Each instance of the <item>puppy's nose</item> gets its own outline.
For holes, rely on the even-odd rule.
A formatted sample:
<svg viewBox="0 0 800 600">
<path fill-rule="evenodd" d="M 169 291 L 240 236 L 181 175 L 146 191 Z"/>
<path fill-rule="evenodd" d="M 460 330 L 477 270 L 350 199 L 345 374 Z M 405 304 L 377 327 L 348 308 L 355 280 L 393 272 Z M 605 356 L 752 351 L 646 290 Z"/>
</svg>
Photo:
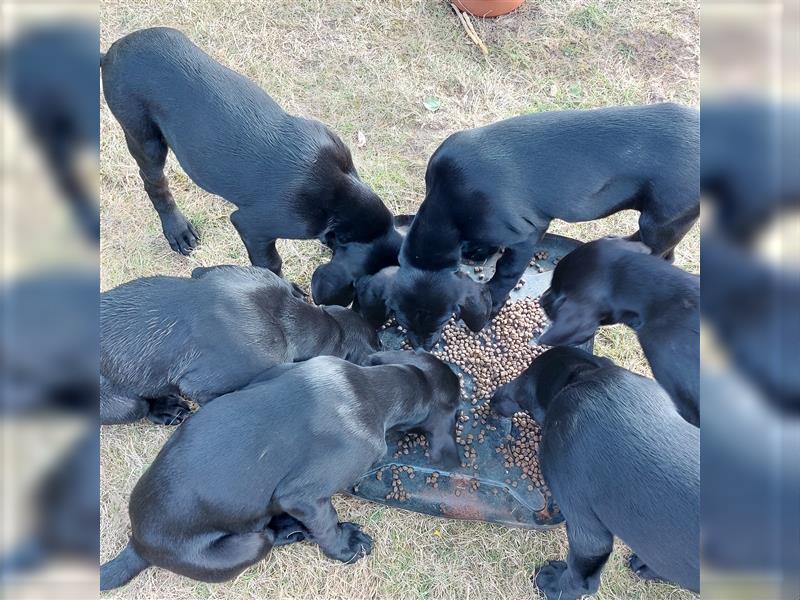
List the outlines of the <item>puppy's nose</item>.
<svg viewBox="0 0 800 600">
<path fill-rule="evenodd" d="M 490 409 L 495 413 L 505 417 L 512 417 L 515 411 L 512 408 L 511 403 L 509 403 L 504 394 L 498 393 L 492 396 L 490 403 Z"/>
</svg>

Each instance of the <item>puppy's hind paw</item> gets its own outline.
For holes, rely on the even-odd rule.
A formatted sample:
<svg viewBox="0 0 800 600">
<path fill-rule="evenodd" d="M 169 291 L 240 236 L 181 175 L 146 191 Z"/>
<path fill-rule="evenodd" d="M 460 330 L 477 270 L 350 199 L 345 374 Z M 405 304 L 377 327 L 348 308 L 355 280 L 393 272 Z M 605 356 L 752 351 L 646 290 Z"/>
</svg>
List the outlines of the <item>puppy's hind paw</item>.
<svg viewBox="0 0 800 600">
<path fill-rule="evenodd" d="M 634 553 L 629 557 L 628 564 L 630 568 L 636 576 L 644 580 L 655 581 L 665 581 L 649 567 Z"/>
<path fill-rule="evenodd" d="M 562 597 L 562 592 L 560 584 L 561 576 L 567 569 L 567 563 L 563 561 L 557 561 L 553 560 L 538 568 L 534 573 L 533 578 L 535 587 L 549 600 L 557 600 Z"/>
<path fill-rule="evenodd" d="M 191 413 L 191 406 L 177 394 L 171 394 L 164 397 L 155 399 L 150 401 L 150 411 L 147 416 L 148 420 L 156 424 L 165 425 L 177 425 L 184 421 Z"/>
<path fill-rule="evenodd" d="M 353 523 L 345 522 L 340 524 L 343 535 L 347 536 L 347 543 L 352 556 L 343 563 L 351 564 L 370 554 L 373 548 L 373 541 L 370 536 L 363 532 L 359 526 Z"/>
</svg>

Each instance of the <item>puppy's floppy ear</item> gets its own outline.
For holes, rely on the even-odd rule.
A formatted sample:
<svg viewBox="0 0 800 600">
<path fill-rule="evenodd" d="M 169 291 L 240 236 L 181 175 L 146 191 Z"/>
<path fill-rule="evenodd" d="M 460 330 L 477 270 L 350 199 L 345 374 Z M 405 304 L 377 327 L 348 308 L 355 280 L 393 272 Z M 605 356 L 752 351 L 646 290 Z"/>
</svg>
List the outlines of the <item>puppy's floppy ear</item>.
<svg viewBox="0 0 800 600">
<path fill-rule="evenodd" d="M 472 332 L 476 332 L 481 331 L 490 318 L 492 307 L 492 302 L 491 295 L 487 286 L 478 283 L 473 280 L 463 272 L 458 272 L 457 275 L 461 289 L 461 299 L 459 303 L 459 316 Z"/>
<path fill-rule="evenodd" d="M 354 300 L 354 291 L 352 278 L 349 272 L 338 262 L 332 261 L 317 268 L 312 276 L 311 284 L 313 301 L 319 305 L 332 305 L 347 306 Z"/>
<path fill-rule="evenodd" d="M 592 337 L 601 323 L 592 307 L 575 301 L 567 297 L 560 305 L 551 326 L 538 338 L 538 344 L 552 346 L 573 345 L 582 343 Z"/>
<path fill-rule="evenodd" d="M 359 278 L 355 285 L 355 291 L 359 312 L 375 329 L 387 321 L 390 312 L 387 304 L 389 287 L 398 269 L 397 267 L 388 267 L 374 275 Z"/>
</svg>

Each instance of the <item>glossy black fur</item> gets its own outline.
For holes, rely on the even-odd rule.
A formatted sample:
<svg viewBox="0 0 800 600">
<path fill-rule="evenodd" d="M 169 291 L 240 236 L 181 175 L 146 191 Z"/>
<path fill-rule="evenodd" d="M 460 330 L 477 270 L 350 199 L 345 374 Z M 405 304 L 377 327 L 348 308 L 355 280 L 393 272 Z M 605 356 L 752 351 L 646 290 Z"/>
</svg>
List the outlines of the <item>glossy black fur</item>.
<svg viewBox="0 0 800 600">
<path fill-rule="evenodd" d="M 393 288 L 398 321 L 421 339 L 438 338 L 445 318 L 456 311 L 457 294 L 442 299 L 442 291 L 454 285 L 454 275 L 464 249 L 474 256 L 497 246 L 506 248 L 488 285 L 494 314 L 500 309 L 532 258 L 536 246 L 554 218 L 574 223 L 602 218 L 627 208 L 640 211 L 639 230 L 632 238 L 641 240 L 656 254 L 672 259 L 673 249 L 699 216 L 699 124 L 698 111 L 672 104 L 659 105 L 548 112 L 517 117 L 472 130 L 456 133 L 445 141 L 430 159 L 426 175 L 426 197 L 401 248 L 397 281 Z"/>
<path fill-rule="evenodd" d="M 584 244 L 563 258 L 555 268 L 550 287 L 541 298 L 543 308 L 553 323 L 539 338 L 539 343 L 552 346 L 581 344 L 592 338 L 600 325 L 624 323 L 636 331 L 639 341 L 656 379 L 670 395 L 684 418 L 694 425 L 700 425 L 699 390 L 699 328 L 700 278 L 651 255 L 643 244 L 618 238 L 605 238 Z"/>
<path fill-rule="evenodd" d="M 101 382 L 100 415 L 103 424 L 129 422 L 145 417 L 157 423 L 174 424 L 186 417 L 188 405 L 179 395 L 185 395 L 202 405 L 219 396 L 241 388 L 266 369 L 282 363 L 296 362 L 320 355 L 331 355 L 362 363 L 380 346 L 375 331 L 358 313 L 340 306 L 316 307 L 296 297 L 290 284 L 269 270 L 256 267 L 222 266 L 196 269 L 191 278 L 158 276 L 134 280 L 102 294 L 100 302 L 101 341 Z"/>
<path fill-rule="evenodd" d="M 134 488 L 130 503 L 132 537 L 121 555 L 101 567 L 101 590 L 123 585 L 150 564 L 199 580 L 213 582 L 226 581 L 265 557 L 274 545 L 307 539 L 317 544 L 326 556 L 349 564 L 371 552 L 373 540 L 354 523 L 340 523 L 329 498 L 351 486 L 372 464 L 386 453 L 385 430 L 419 428 L 427 434 L 432 461 L 445 465 L 458 464 L 455 436 L 455 419 L 459 398 L 459 380 L 447 365 L 430 355 L 402 352 L 373 354 L 370 367 L 361 367 L 333 357 L 320 357 L 298 364 L 280 366 L 267 372 L 246 388 L 221 399 L 191 417 L 175 432 Z"/>
<path fill-rule="evenodd" d="M 569 549 L 566 561 L 551 561 L 536 571 L 535 585 L 550 600 L 574 600 L 598 590 L 601 572 L 613 548 L 614 536 L 621 538 L 635 553 L 629 564 L 642 578 L 667 580 L 694 591 L 699 591 L 700 563 L 699 556 L 700 444 L 699 429 L 683 420 L 662 388 L 655 382 L 614 365 L 612 361 L 569 347 L 559 347 L 542 354 L 520 377 L 499 389 L 492 401 L 493 410 L 507 417 L 519 410 L 528 410 L 543 427 L 540 454 L 542 472 L 566 519 Z"/>
<path fill-rule="evenodd" d="M 199 241 L 197 232 L 175 204 L 162 169 L 170 148 L 189 177 L 204 190 L 222 197 L 238 207 L 230 219 L 243 240 L 252 264 L 281 273 L 282 260 L 275 248 L 276 239 L 319 239 L 333 249 L 333 259 L 316 274 L 312 291 L 317 304 L 350 304 L 354 279 L 396 263 L 401 240 L 390 212 L 378 197 L 358 176 L 349 151 L 342 140 L 320 122 L 287 114 L 273 99 L 253 82 L 216 62 L 176 29 L 154 28 L 134 32 L 115 42 L 102 59 L 102 76 L 105 99 L 124 131 L 128 147 L 139 166 L 145 189 L 159 214 L 165 236 L 174 250 L 189 255 Z"/>
</svg>

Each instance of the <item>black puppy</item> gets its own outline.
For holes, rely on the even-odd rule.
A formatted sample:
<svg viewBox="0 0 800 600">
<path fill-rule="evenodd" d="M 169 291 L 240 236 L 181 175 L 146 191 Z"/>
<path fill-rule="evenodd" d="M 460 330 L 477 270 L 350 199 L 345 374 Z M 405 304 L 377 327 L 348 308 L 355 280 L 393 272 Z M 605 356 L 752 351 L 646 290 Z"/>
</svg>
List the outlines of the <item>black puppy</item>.
<svg viewBox="0 0 800 600">
<path fill-rule="evenodd" d="M 333 357 L 319 357 L 296 365 L 283 365 L 265 373 L 245 389 L 229 395 L 196 414 L 176 431 L 135 487 L 130 500 L 131 540 L 121 554 L 101 567 L 101 590 L 122 586 L 142 570 L 152 564 L 198 580 L 213 582 L 226 581 L 265 557 L 273 546 L 308 538 L 318 545 L 326 556 L 349 564 L 372 552 L 372 540 L 354 523 L 340 523 L 330 497 L 350 486 L 386 453 L 385 432 L 392 428 L 420 428 L 428 437 L 432 462 L 456 465 L 455 418 L 459 400 L 459 381 L 448 366 L 431 355 L 399 352 L 373 354 L 370 367 L 360 367 Z"/>
<path fill-rule="evenodd" d="M 128 147 L 139 166 L 145 189 L 159 214 L 165 235 L 172 249 L 188 256 L 199 240 L 197 233 L 173 201 L 163 169 L 170 147 L 188 176 L 204 190 L 222 197 L 238 206 L 231 219 L 246 247 L 251 263 L 281 274 L 282 261 L 275 247 L 276 239 L 320 239 L 334 251 L 332 261 L 318 269 L 312 281 L 312 294 L 316 303 L 348 305 L 353 299 L 352 282 L 357 278 L 396 263 L 402 236 L 394 229 L 392 215 L 377 195 L 358 177 L 350 152 L 340 138 L 319 122 L 286 114 L 274 100 L 253 82 L 216 62 L 176 29 L 154 28 L 134 32 L 115 42 L 102 59 L 103 90 L 108 104 L 124 131 Z"/>
<path fill-rule="evenodd" d="M 397 321 L 419 340 L 438 339 L 442 325 L 455 311 L 460 298 L 475 295 L 475 283 L 458 275 L 458 263 L 465 249 L 474 255 L 492 247 L 506 247 L 487 286 L 491 296 L 491 312 L 497 313 L 528 265 L 535 248 L 553 219 L 576 222 L 602 218 L 627 208 L 640 211 L 639 232 L 632 237 L 642 241 L 656 254 L 671 258 L 673 250 L 699 215 L 699 112 L 672 104 L 550 112 L 516 117 L 481 128 L 460 132 L 447 139 L 431 157 L 426 174 L 426 197 L 404 241 L 399 258 L 400 269 L 390 291 Z"/>
<path fill-rule="evenodd" d="M 617 238 L 605 238 L 584 244 L 564 257 L 555 268 L 550 287 L 542 296 L 541 305 L 553 323 L 539 338 L 539 343 L 552 346 L 581 344 L 592 338 L 600 325 L 623 323 L 635 330 L 655 378 L 671 396 L 682 416 L 691 423 L 700 426 L 699 393 L 699 324 L 700 280 L 698 276 L 686 272 L 650 255 L 647 247 L 640 243 Z"/>
<path fill-rule="evenodd" d="M 291 284 L 268 270 L 255 267 L 222 266 L 196 269 L 190 278 L 152 277 L 135 280 L 102 294 L 100 304 L 101 338 L 101 383 L 100 412 L 102 424 L 130 422 L 145 417 L 156 423 L 178 423 L 187 415 L 188 406 L 178 394 L 184 394 L 202 405 L 216 397 L 243 387 L 264 370 L 279 364 L 303 360 L 320 355 L 332 355 L 362 364 L 380 346 L 374 329 L 357 313 L 342 307 L 315 307 L 294 296 Z"/>
<path fill-rule="evenodd" d="M 654 381 L 635 374 L 577 348 L 561 347 L 544 352 L 519 378 L 498 389 L 491 407 L 505 417 L 525 409 L 543 426 L 540 457 L 543 474 L 566 519 L 569 545 L 567 561 L 551 561 L 537 572 L 534 584 L 550 600 L 574 600 L 598 590 L 601 572 L 613 548 L 614 535 L 635 550 L 629 564 L 640 577 L 670 581 L 694 591 L 699 591 L 699 538 L 700 448 L 699 430 L 683 420 L 662 388 Z"/>
<path fill-rule="evenodd" d="M 398 322 L 406 327 L 406 334 L 413 347 L 431 350 L 438 339 L 438 332 L 453 315 L 462 319 L 473 332 L 481 331 L 490 315 L 491 301 L 488 289 L 469 278 L 465 273 L 459 272 L 453 277 L 456 285 L 436 290 L 438 298 L 453 309 L 452 313 L 433 313 L 418 305 L 410 298 L 404 298 L 393 293 L 400 267 L 392 266 L 383 269 L 374 275 L 360 278 L 355 284 L 357 309 L 370 323 L 373 327 L 378 327 L 392 315 L 397 316 Z M 424 331 L 435 332 L 427 335 L 418 335 L 416 330 L 408 329 L 407 319 L 399 315 L 410 315 L 414 322 L 425 324 Z M 430 280 L 429 286 L 437 285 L 435 281 Z M 432 274 L 421 273 L 422 278 Z"/>
</svg>

